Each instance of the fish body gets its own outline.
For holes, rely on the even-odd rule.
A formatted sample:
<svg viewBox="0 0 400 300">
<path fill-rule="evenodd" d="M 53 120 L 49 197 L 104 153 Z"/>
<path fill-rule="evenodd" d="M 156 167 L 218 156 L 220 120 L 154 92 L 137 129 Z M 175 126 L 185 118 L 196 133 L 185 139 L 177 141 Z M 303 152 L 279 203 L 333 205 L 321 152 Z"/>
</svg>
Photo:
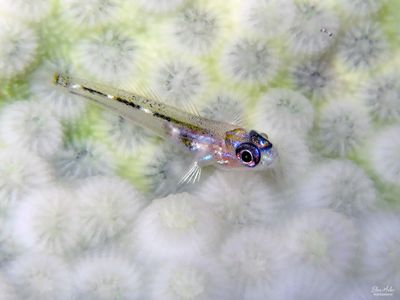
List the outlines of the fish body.
<svg viewBox="0 0 400 300">
<path fill-rule="evenodd" d="M 264 169 L 270 165 L 277 156 L 276 150 L 270 142 L 265 134 L 261 134 L 253 130 L 248 131 L 233 124 L 208 119 L 197 114 L 188 112 L 148 97 L 81 79 L 77 79 L 63 74 L 55 74 L 55 84 L 67 89 L 74 94 L 79 95 L 98 103 L 102 106 L 152 131 L 159 136 L 170 140 L 182 146 L 189 151 L 194 154 L 194 163 L 187 175 L 183 177 L 183 181 L 194 181 L 199 179 L 201 167 L 212 165 L 227 169 Z"/>
</svg>

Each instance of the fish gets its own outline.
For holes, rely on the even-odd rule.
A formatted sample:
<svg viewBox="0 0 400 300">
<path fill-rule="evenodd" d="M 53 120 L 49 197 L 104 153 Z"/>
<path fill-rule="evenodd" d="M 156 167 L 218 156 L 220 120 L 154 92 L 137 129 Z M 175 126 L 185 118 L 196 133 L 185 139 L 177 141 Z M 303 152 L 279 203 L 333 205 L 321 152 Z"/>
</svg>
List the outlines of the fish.
<svg viewBox="0 0 400 300">
<path fill-rule="evenodd" d="M 213 120 L 201 116 L 196 109 L 188 110 L 171 106 L 160 100 L 156 94 L 150 91 L 146 93 L 132 92 L 74 77 L 61 73 L 55 73 L 54 78 L 54 83 L 72 93 L 93 101 L 97 103 L 104 108 L 110 110 L 126 119 L 152 131 L 156 135 L 179 145 L 193 154 L 193 162 L 181 179 L 179 184 L 199 182 L 202 168 L 212 166 L 226 170 L 241 170 L 262 171 L 270 168 L 273 163 L 278 157 L 278 152 L 269 139 L 267 134 L 254 130 L 247 130 L 241 126 L 231 123 Z"/>
</svg>

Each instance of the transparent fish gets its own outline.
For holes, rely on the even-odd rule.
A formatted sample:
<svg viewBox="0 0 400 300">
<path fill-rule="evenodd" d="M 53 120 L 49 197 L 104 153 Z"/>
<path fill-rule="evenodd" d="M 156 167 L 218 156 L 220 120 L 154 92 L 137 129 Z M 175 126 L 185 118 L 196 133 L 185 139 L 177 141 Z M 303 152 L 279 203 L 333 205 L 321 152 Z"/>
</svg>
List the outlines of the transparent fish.
<svg viewBox="0 0 400 300">
<path fill-rule="evenodd" d="M 277 152 L 265 133 L 260 133 L 254 130 L 247 130 L 237 125 L 213 120 L 202 117 L 195 111 L 191 113 L 181 109 L 170 106 L 160 101 L 145 96 L 81 79 L 77 79 L 63 74 L 55 74 L 55 83 L 67 89 L 74 94 L 79 95 L 98 103 L 102 106 L 111 110 L 123 117 L 151 130 L 161 137 L 168 139 L 189 151 L 194 157 L 193 162 L 188 171 L 181 179 L 181 183 L 197 182 L 200 178 L 202 167 L 211 165 L 228 170 L 265 170 L 272 164 L 277 157 Z"/>
</svg>

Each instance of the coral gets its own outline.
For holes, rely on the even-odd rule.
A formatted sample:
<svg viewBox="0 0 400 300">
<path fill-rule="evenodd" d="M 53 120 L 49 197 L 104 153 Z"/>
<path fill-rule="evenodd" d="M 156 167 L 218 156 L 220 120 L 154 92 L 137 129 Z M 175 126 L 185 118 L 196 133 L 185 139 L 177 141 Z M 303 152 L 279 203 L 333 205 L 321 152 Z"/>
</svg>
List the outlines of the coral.
<svg viewBox="0 0 400 300">
<path fill-rule="evenodd" d="M 231 123 L 235 124 L 242 125 L 244 117 L 244 101 L 239 97 L 235 95 L 231 95 L 226 93 L 220 93 L 215 96 L 201 109 L 200 114 L 205 117 L 214 120 Z"/>
<path fill-rule="evenodd" d="M 340 26 L 339 20 L 332 11 L 323 6 L 323 3 L 311 0 L 300 0 L 294 2 L 296 3 L 294 18 L 288 32 L 289 36 L 288 42 L 291 50 L 294 54 L 307 55 L 314 55 L 325 51 L 333 44 Z"/>
<path fill-rule="evenodd" d="M 0 135 L 2 139 L 6 144 L 32 151 L 43 157 L 47 157 L 52 155 L 60 149 L 62 144 L 63 134 L 61 125 L 57 119 L 51 115 L 49 111 L 44 110 L 44 105 L 34 101 L 19 101 L 9 105 L 3 109 L 0 119 Z"/>
<path fill-rule="evenodd" d="M 14 233 L 11 222 L 10 217 L 4 217 L 2 216 L 0 220 L 0 264 L 3 265 L 13 261 L 16 257 L 22 253 L 23 251 L 15 241 Z M 1 274 L 0 276 L 0 282 L 1 280 Z M 1 297 L 1 291 L 0 294 Z"/>
<path fill-rule="evenodd" d="M 372 152 L 371 159 L 372 164 L 375 170 L 381 178 L 385 180 L 390 183 L 399 185 L 400 181 L 400 126 L 395 126 L 393 127 L 389 127 L 384 131 L 379 133 L 374 139 L 374 144 L 371 148 L 370 152 Z"/>
<path fill-rule="evenodd" d="M 338 77 L 335 73 L 332 66 L 324 60 L 305 60 L 296 65 L 291 71 L 291 76 L 295 86 L 298 89 L 307 96 L 316 101 L 321 101 L 334 95 L 335 95 L 336 90 L 334 89 L 338 88 Z"/>
<path fill-rule="evenodd" d="M 318 272 L 310 272 L 303 269 L 298 269 L 296 270 L 292 270 L 285 274 L 278 282 L 274 289 L 272 299 L 277 300 L 320 300 L 318 299 L 334 300 L 339 292 L 339 289 L 332 284 L 332 279 L 327 277 L 324 273 Z"/>
<path fill-rule="evenodd" d="M 55 169 L 57 177 L 68 180 L 75 180 L 97 175 L 108 175 L 113 174 L 114 168 L 114 164 L 113 159 L 104 146 L 96 142 L 89 140 L 74 140 L 66 145 L 63 150 L 56 154 L 52 160 L 52 164 Z"/>
<path fill-rule="evenodd" d="M 24 25 L 17 22 L 12 22 L 6 18 L 2 18 L 0 22 L 0 43 L 2 46 L 0 50 L 0 78 L 11 78 L 24 72 L 33 62 L 36 56 L 38 45 L 37 37 L 34 31 Z"/>
<path fill-rule="evenodd" d="M 9 149 L 0 149 L 0 215 L 3 215 L 7 213 L 10 207 L 35 190 L 43 187 L 50 183 L 52 179 L 50 167 L 45 161 L 33 154 L 21 149 L 15 148 L 11 148 Z"/>
<path fill-rule="evenodd" d="M 192 52 L 201 54 L 209 52 L 212 49 L 216 42 L 221 30 L 219 16 L 214 13 L 214 11 L 206 8 L 193 6 L 185 9 L 177 16 L 173 23 L 171 30 L 172 37 L 176 40 L 176 43 L 189 52 Z"/>
<path fill-rule="evenodd" d="M 170 61 L 163 64 L 158 68 L 154 75 L 153 82 L 153 87 L 165 101 L 170 102 L 172 105 L 179 106 L 186 104 L 185 101 L 192 101 L 203 90 L 206 78 L 200 68 L 193 64 L 188 63 L 180 59 L 176 59 L 171 61 Z"/>
<path fill-rule="evenodd" d="M 385 121 L 400 120 L 400 85 L 398 81 L 399 76 L 396 71 L 392 73 L 385 73 L 374 77 L 362 86 L 360 92 L 360 99 L 366 104 L 371 115 L 379 120 Z"/>
<path fill-rule="evenodd" d="M 194 300 L 209 299 L 228 299 L 229 293 L 229 289 L 225 287 L 226 281 L 226 273 L 221 269 L 221 265 L 214 261 L 207 261 L 201 260 L 195 262 L 179 261 L 163 265 L 155 277 L 151 284 L 151 299 L 161 299 L 171 300 L 173 299 L 186 300 L 190 299 Z"/>
<path fill-rule="evenodd" d="M 110 253 L 104 253 L 94 254 L 79 261 L 75 268 L 76 275 L 74 280 L 76 289 L 76 299 L 98 300 L 119 299 L 142 299 L 143 287 L 143 282 L 141 272 L 132 262 L 122 255 L 112 252 Z"/>
<path fill-rule="evenodd" d="M 54 74 L 60 73 L 65 74 L 71 74 L 71 68 L 70 64 L 64 61 L 59 60 L 57 61 L 47 61 L 32 74 L 31 79 L 30 89 L 37 100 L 41 101 L 41 106 L 50 107 L 51 112 L 56 116 L 63 120 L 69 121 L 74 120 L 81 116 L 85 108 L 86 101 L 70 93 L 60 86 L 54 84 Z"/>
<path fill-rule="evenodd" d="M 131 228 L 134 221 L 145 204 L 143 197 L 126 181 L 112 177 L 102 177 L 98 176 L 86 179 L 77 191 L 78 207 L 77 221 L 84 243 L 94 247 L 109 242 L 125 231 Z"/>
<path fill-rule="evenodd" d="M 290 193 L 293 187 L 292 184 L 304 175 L 310 166 L 311 156 L 310 150 L 304 138 L 299 135 L 288 132 L 272 132 L 270 134 L 271 140 L 275 147 L 276 147 L 279 154 L 278 158 L 274 164 L 272 165 L 271 172 L 282 186 L 286 186 L 286 190 Z"/>
<path fill-rule="evenodd" d="M 340 42 L 339 57 L 345 63 L 348 68 L 352 70 L 373 68 L 376 64 L 384 59 L 387 48 L 385 36 L 381 30 L 378 24 L 369 22 L 355 24 L 353 27 L 346 31 Z"/>
<path fill-rule="evenodd" d="M 68 20 L 75 26 L 82 26 L 91 27 L 103 25 L 113 20 L 117 15 L 118 9 L 120 9 L 122 1 L 120 0 L 91 0 L 83 2 L 76 0 L 60 0 L 63 11 L 63 16 Z"/>
<path fill-rule="evenodd" d="M 81 66 L 93 77 L 104 82 L 110 83 L 120 83 L 128 80 L 130 76 L 132 76 L 135 66 L 137 47 L 138 47 L 136 41 L 127 34 L 120 30 L 107 29 L 106 31 L 92 36 L 79 42 L 76 50 L 78 59 Z"/>
<path fill-rule="evenodd" d="M 400 225 L 400 220 L 397 213 L 381 213 L 379 214 L 374 214 L 363 220 L 363 229 L 362 233 L 363 241 L 362 272 L 363 276 L 378 285 L 390 285 L 396 288 L 400 285 L 400 270 L 398 264 L 400 257 L 399 251 L 398 250 L 400 246 L 400 235 L 398 229 Z"/>
<path fill-rule="evenodd" d="M 372 181 L 363 170 L 351 162 L 346 160 L 342 161 L 329 161 L 324 163 L 311 172 L 311 175 L 302 186 L 302 191 L 299 193 L 298 198 L 304 207 L 321 207 L 330 208 L 350 216 L 356 216 L 376 209 L 377 199 L 377 193 Z"/>
<path fill-rule="evenodd" d="M 1 2 L 0 9 L 2 11 L 4 11 L 23 19 L 31 21 L 39 21 L 46 17 L 50 12 L 52 8 L 52 2 L 48 0 L 4 0 Z"/>
<path fill-rule="evenodd" d="M 226 48 L 225 52 L 221 60 L 221 71 L 229 77 L 239 82 L 260 83 L 266 84 L 275 77 L 279 69 L 279 59 L 274 48 L 270 44 L 266 43 L 262 40 L 247 38 L 247 37 L 236 40 L 233 44 Z"/>
<path fill-rule="evenodd" d="M 342 101 L 332 101 L 323 107 L 318 127 L 318 133 L 316 138 L 322 151 L 323 152 L 328 155 L 341 156 L 345 156 L 357 149 L 362 141 L 367 137 L 369 125 L 369 120 L 367 115 L 364 111 L 362 107 L 354 103 Z"/>
<path fill-rule="evenodd" d="M 156 261 L 161 261 L 165 259 L 179 258 L 183 256 L 187 258 L 192 258 L 210 253 L 217 246 L 221 236 L 222 228 L 219 219 L 214 213 L 211 207 L 190 194 L 185 193 L 181 193 L 154 200 L 141 214 L 138 219 L 135 226 L 138 247 L 141 254 L 145 259 Z"/>
<path fill-rule="evenodd" d="M 328 276 L 335 276 L 339 278 L 349 273 L 354 265 L 355 259 L 357 252 L 357 232 L 351 221 L 342 215 L 326 210 L 313 210 L 298 215 L 288 222 L 285 237 L 286 241 L 285 246 L 290 253 L 290 259 L 292 259 L 293 266 L 309 268 L 310 270 L 324 273 Z"/>
<path fill-rule="evenodd" d="M 243 24 L 255 33 L 256 33 L 262 37 L 278 37 L 285 33 L 290 28 L 295 12 L 295 8 L 291 0 L 251 0 L 249 1 L 243 1 L 243 9 L 241 9 L 241 20 Z"/>
<path fill-rule="evenodd" d="M 285 265 L 286 253 L 280 244 L 275 234 L 260 228 L 247 227 L 228 236 L 222 245 L 219 257 L 228 274 L 231 281 L 230 284 L 233 289 L 233 294 L 236 295 L 236 299 L 268 299 L 273 286 L 277 283 L 277 279 L 285 269 Z"/>
<path fill-rule="evenodd" d="M 168 143 L 160 148 L 155 154 L 150 156 L 144 167 L 144 175 L 147 180 L 151 193 L 156 197 L 166 196 L 168 194 L 189 189 L 188 186 L 179 185 L 179 182 L 188 170 L 192 159 L 187 153 L 174 148 Z"/>
<path fill-rule="evenodd" d="M 56 257 L 52 256 L 35 253 L 31 253 L 22 256 L 15 260 L 7 269 L 7 273 L 9 276 L 12 283 L 16 286 L 19 297 L 19 299 L 34 300 L 46 300 L 57 299 L 64 300 L 71 299 L 72 285 L 71 287 L 72 280 L 70 272 L 64 261 Z"/>
<path fill-rule="evenodd" d="M 187 1 L 185 0 L 138 0 L 138 5 L 139 5 L 145 10 L 152 13 L 166 13 L 171 12 L 178 9 L 180 7 Z"/>
<path fill-rule="evenodd" d="M 54 254 L 69 254 L 78 248 L 78 234 L 79 228 L 76 221 L 77 210 L 74 201 L 74 196 L 71 192 L 55 186 L 51 186 L 31 193 L 16 209 L 13 219 L 13 231 L 15 235 L 16 242 L 27 249 Z"/>
<path fill-rule="evenodd" d="M 0 298 L 4 300 L 14 300 L 18 299 L 17 296 L 16 292 L 13 286 L 8 282 L 3 274 L 0 274 Z"/>
<path fill-rule="evenodd" d="M 292 131 L 297 132 L 303 135 L 308 132 L 313 124 L 314 116 L 314 110 L 308 99 L 299 93 L 297 92 L 286 89 L 270 89 L 267 93 L 262 96 L 256 106 L 256 113 L 254 119 L 255 128 L 261 129 L 268 133 L 286 131 L 284 132 Z"/>
<path fill-rule="evenodd" d="M 383 0 L 356 0 L 352 1 L 340 0 L 338 2 L 345 12 L 350 15 L 355 16 L 366 16 L 371 15 L 379 11 L 385 3 L 387 1 Z"/>
<path fill-rule="evenodd" d="M 219 216 L 223 220 L 229 225 L 239 226 L 241 227 L 251 225 L 273 224 L 279 208 L 279 200 L 273 187 L 259 174 L 243 174 L 219 172 L 209 177 L 196 191 L 199 196 L 202 200 L 211 204 L 214 210 Z M 237 179 L 238 175 L 243 176 L 243 179 L 238 186 Z"/>
<path fill-rule="evenodd" d="M 128 156 L 134 152 L 142 147 L 149 140 L 150 134 L 146 129 L 141 126 L 134 123 L 114 113 L 109 112 L 105 111 L 103 115 L 102 119 L 100 123 L 96 128 L 99 134 L 105 135 L 108 139 L 113 147 L 117 149 L 120 153 Z"/>
</svg>

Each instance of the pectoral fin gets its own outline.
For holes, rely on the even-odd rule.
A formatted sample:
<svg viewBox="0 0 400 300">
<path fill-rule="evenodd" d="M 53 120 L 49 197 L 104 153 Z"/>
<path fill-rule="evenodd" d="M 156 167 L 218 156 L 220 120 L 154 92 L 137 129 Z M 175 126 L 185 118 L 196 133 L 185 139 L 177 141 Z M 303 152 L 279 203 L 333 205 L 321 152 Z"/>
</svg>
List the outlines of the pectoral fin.
<svg viewBox="0 0 400 300">
<path fill-rule="evenodd" d="M 181 179 L 179 182 L 180 185 L 187 184 L 191 184 L 195 183 L 199 181 L 201 176 L 201 168 L 198 163 L 197 161 L 194 161 L 187 172 Z"/>
</svg>

